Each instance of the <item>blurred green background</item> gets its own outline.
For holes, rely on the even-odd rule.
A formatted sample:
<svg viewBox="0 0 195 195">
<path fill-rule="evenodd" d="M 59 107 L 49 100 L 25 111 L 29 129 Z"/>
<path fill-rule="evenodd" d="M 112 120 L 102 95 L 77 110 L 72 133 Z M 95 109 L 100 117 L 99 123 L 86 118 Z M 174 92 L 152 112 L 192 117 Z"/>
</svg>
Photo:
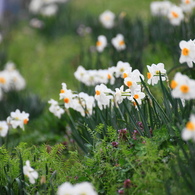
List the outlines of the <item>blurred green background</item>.
<svg viewBox="0 0 195 195">
<path fill-rule="evenodd" d="M 121 12 L 124 12 L 128 18 L 133 19 L 138 17 L 146 21 L 150 18 L 150 4 L 153 0 L 106 0 L 70 0 L 68 3 L 62 6 L 57 18 L 43 18 L 47 23 L 51 22 L 51 25 L 56 24 L 55 20 L 59 22 L 58 27 L 60 23 L 65 25 L 60 27 L 68 29 L 55 29 L 56 33 L 62 30 L 61 36 L 52 35 L 52 33 L 48 36 L 42 32 L 41 34 L 39 30 L 34 29 L 29 26 L 29 21 L 32 16 L 26 19 L 21 20 L 19 24 L 11 26 L 11 31 L 8 36 L 8 44 L 6 45 L 7 53 L 7 59 L 16 63 L 17 67 L 21 72 L 27 82 L 27 86 L 32 92 L 37 94 L 47 101 L 49 98 L 58 98 L 59 91 L 61 87 L 61 83 L 63 82 L 67 83 L 69 89 L 77 89 L 78 83 L 74 78 L 73 73 L 80 64 L 80 50 L 82 49 L 82 45 L 89 47 L 96 44 L 88 37 L 80 37 L 76 32 L 76 30 L 81 23 L 93 17 L 98 20 L 98 16 L 104 11 L 108 9 L 115 13 L 118 18 Z M 150 59 L 146 64 L 152 60 L 153 56 L 152 57 L 149 49 L 145 56 Z M 180 2 L 176 0 L 171 2 L 179 3 Z"/>
</svg>

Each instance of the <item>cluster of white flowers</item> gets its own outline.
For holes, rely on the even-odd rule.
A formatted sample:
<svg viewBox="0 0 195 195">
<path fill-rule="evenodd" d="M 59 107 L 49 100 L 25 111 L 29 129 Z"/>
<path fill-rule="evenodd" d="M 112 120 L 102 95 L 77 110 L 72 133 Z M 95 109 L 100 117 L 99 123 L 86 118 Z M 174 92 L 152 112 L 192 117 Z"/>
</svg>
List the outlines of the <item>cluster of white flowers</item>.
<svg viewBox="0 0 195 195">
<path fill-rule="evenodd" d="M 29 114 L 23 111 L 21 112 L 17 108 L 15 112 L 11 112 L 10 115 L 11 116 L 8 116 L 6 121 L 0 121 L 0 135 L 1 137 L 5 137 L 7 135 L 9 128 L 17 129 L 15 128 L 19 127 L 24 130 L 24 125 L 28 123 L 29 119 Z"/>
<path fill-rule="evenodd" d="M 62 83 L 62 88 L 59 95 L 59 99 L 64 101 L 64 107 L 67 109 L 71 108 L 79 112 L 82 116 L 91 115 L 92 113 L 95 102 L 95 100 L 93 96 L 89 96 L 89 95 L 83 92 L 78 93 L 73 93 L 73 91 L 69 89 L 67 89 L 67 85 L 64 83 Z M 56 111 L 54 112 L 58 112 L 60 111 Z M 57 115 L 57 114 L 58 113 L 54 114 Z M 50 110 L 51 112 L 51 109 Z"/>
<path fill-rule="evenodd" d="M 0 71 L 0 101 L 3 97 L 3 93 L 6 92 L 13 90 L 19 91 L 20 90 L 24 89 L 26 85 L 26 83 L 24 79 L 21 75 L 18 70 L 15 69 L 15 64 L 12 62 L 8 62 L 5 66 L 4 70 Z"/>
<path fill-rule="evenodd" d="M 169 1 L 155 1 L 150 4 L 150 9 L 153 16 L 164 16 L 168 18 L 171 24 L 176 26 L 179 25 L 180 25 L 181 21 L 183 21 L 185 18 L 185 13 L 191 13 L 195 6 L 195 4 L 194 0 L 181 0 L 181 4 L 178 6 L 174 4 Z"/>
<path fill-rule="evenodd" d="M 172 81 L 171 82 L 171 88 L 173 89 L 171 93 L 174 98 L 180 98 L 186 100 L 195 99 L 195 80 L 191 79 L 186 75 L 183 75 L 179 72 L 177 72 L 174 77 Z"/>
<path fill-rule="evenodd" d="M 30 4 L 29 5 L 29 11 L 34 14 L 40 14 L 46 16 L 52 16 L 56 14 L 58 10 L 58 5 L 56 4 L 60 3 L 64 3 L 68 1 L 69 0 L 31 0 Z"/>
<path fill-rule="evenodd" d="M 63 194 L 72 195 L 82 195 L 80 194 L 89 195 L 97 195 L 97 193 L 94 189 L 93 185 L 92 184 L 88 182 L 84 182 L 73 185 L 71 183 L 67 182 L 64 183 L 58 187 L 57 195 L 65 195 Z"/>
<path fill-rule="evenodd" d="M 191 40 L 187 41 L 182 40 L 181 42 L 180 40 L 179 46 L 181 50 L 181 53 L 179 61 L 181 63 L 185 63 L 185 61 L 190 68 L 194 67 L 193 66 L 193 63 L 195 63 L 195 40 Z"/>
<path fill-rule="evenodd" d="M 126 49 L 126 45 L 124 40 L 124 36 L 121 34 L 117 34 L 116 37 L 112 38 L 111 42 L 114 47 L 117 51 L 121 51 Z M 107 38 L 103 35 L 99 35 L 101 36 L 98 36 L 96 44 L 96 48 L 98 52 L 103 52 L 103 51 L 107 45 Z"/>
<path fill-rule="evenodd" d="M 149 84 L 153 84 L 151 85 L 157 84 L 160 79 L 160 76 L 158 75 L 162 75 L 161 76 L 162 81 L 165 81 L 166 79 L 166 70 L 164 68 L 164 64 L 162 63 L 158 63 L 157 65 L 153 64 L 150 66 L 147 65 L 148 70 L 149 72 L 147 73 L 148 83 Z"/>
</svg>

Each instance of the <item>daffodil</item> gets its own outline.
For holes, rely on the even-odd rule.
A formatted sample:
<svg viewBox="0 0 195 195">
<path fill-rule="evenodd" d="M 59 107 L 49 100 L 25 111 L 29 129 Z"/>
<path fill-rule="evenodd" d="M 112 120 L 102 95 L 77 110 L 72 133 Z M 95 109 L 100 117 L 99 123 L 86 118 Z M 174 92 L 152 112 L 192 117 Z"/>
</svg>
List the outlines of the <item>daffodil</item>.
<svg viewBox="0 0 195 195">
<path fill-rule="evenodd" d="M 98 52 L 103 52 L 103 51 L 107 45 L 107 40 L 105 36 L 104 35 L 100 35 L 99 37 L 98 35 L 98 39 L 96 43 L 96 48 Z"/>
<path fill-rule="evenodd" d="M 59 105 L 58 102 L 52 99 L 51 99 L 47 102 L 50 104 L 49 111 L 59 118 L 61 118 L 61 115 L 64 114 L 65 110 L 64 112 L 64 108 L 63 110 Z"/>
<path fill-rule="evenodd" d="M 148 82 L 147 80 L 148 84 L 152 84 L 153 85 L 157 84 L 160 79 L 160 75 L 163 82 L 164 81 L 166 80 L 166 70 L 164 68 L 164 64 L 162 63 L 158 63 L 157 65 L 155 64 L 150 65 L 152 66 L 147 65 L 147 68 L 149 72 L 147 74 Z"/>
<path fill-rule="evenodd" d="M 5 137 L 7 134 L 9 129 L 8 125 L 6 121 L 0 121 L 0 135 L 1 137 Z"/>
<path fill-rule="evenodd" d="M 169 1 L 153 1 L 152 3 L 151 1 L 150 8 L 151 14 L 154 16 L 167 16 L 168 12 L 168 11 L 172 5 L 173 4 Z"/>
<path fill-rule="evenodd" d="M 104 11 L 101 15 L 100 13 L 99 20 L 101 23 L 105 28 L 110 29 L 114 27 L 115 21 L 114 22 L 115 18 L 115 14 L 109 10 Z"/>
<path fill-rule="evenodd" d="M 192 12 L 194 7 L 195 7 L 195 1 L 193 0 L 181 0 L 181 2 L 180 6 L 184 12 L 189 13 L 191 13 Z"/>
<path fill-rule="evenodd" d="M 181 50 L 181 54 L 180 57 L 179 62 L 182 63 L 186 62 L 191 69 L 193 66 L 193 62 L 195 62 L 195 45 L 194 41 L 191 40 L 187 41 L 182 40 L 181 42 L 180 40 L 179 46 Z"/>
<path fill-rule="evenodd" d="M 181 135 L 183 140 L 187 141 L 191 139 L 194 141 L 195 141 L 195 115 L 193 114 L 191 114 L 190 117 L 189 121 L 187 122 L 185 128 L 183 130 Z"/>
<path fill-rule="evenodd" d="M 117 34 L 117 36 L 113 38 L 112 38 L 111 42 L 113 46 L 114 46 L 116 50 L 121 51 L 125 49 L 126 49 L 126 45 L 124 40 L 124 36 L 121 34 Z"/>
<path fill-rule="evenodd" d="M 181 21 L 185 19 L 184 18 L 183 10 L 179 7 L 175 5 L 173 5 L 169 10 L 168 14 L 167 16 L 169 20 L 172 25 L 176 26 L 180 25 Z"/>
<path fill-rule="evenodd" d="M 189 78 L 189 77 L 178 72 L 179 73 L 176 73 L 170 85 L 172 89 L 173 89 L 171 93 L 174 98 L 180 98 L 186 100 L 195 99 L 195 80 Z"/>
<path fill-rule="evenodd" d="M 29 182 L 32 184 L 34 184 L 36 179 L 38 178 L 38 172 L 33 169 L 30 165 L 30 161 L 28 160 L 27 159 L 26 164 L 27 165 L 23 166 L 23 171 L 24 175 L 28 177 L 29 178 Z"/>
<path fill-rule="evenodd" d="M 8 125 L 11 125 L 14 129 L 18 127 L 22 128 L 24 131 L 24 125 L 28 123 L 29 119 L 29 114 L 23 111 L 21 113 L 19 109 L 15 109 L 17 110 L 15 112 L 11 112 L 9 118 L 8 116 L 7 121 Z"/>
<path fill-rule="evenodd" d="M 120 77 L 124 78 L 127 77 L 122 74 L 126 71 L 130 72 L 129 71 L 131 72 L 132 68 L 128 62 L 126 62 L 118 61 L 115 69 L 115 74 L 117 78 Z"/>
<path fill-rule="evenodd" d="M 98 105 L 100 108 L 101 109 L 105 106 L 109 106 L 111 98 L 112 100 L 113 98 L 112 93 L 113 95 L 113 93 L 111 89 L 107 88 L 107 86 L 103 84 L 99 84 L 101 85 L 97 85 L 95 88 L 95 99 L 97 100 L 98 104 Z"/>
</svg>

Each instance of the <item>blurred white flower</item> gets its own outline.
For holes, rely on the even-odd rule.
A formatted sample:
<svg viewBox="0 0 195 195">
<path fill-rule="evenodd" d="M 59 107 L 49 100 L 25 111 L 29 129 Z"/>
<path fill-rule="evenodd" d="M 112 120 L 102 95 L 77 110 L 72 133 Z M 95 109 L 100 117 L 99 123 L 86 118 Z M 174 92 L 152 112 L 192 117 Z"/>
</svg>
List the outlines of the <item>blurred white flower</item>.
<svg viewBox="0 0 195 195">
<path fill-rule="evenodd" d="M 173 5 L 169 10 L 169 11 L 167 16 L 171 24 L 176 26 L 180 25 L 181 22 L 184 18 L 183 10 L 179 7 L 175 5 Z"/>
<path fill-rule="evenodd" d="M 96 48 L 98 52 L 103 52 L 104 49 L 107 45 L 107 40 L 105 36 L 104 35 L 100 35 L 99 37 L 98 35 L 98 39 L 96 43 Z"/>
<path fill-rule="evenodd" d="M 180 40 L 179 46 L 181 50 L 181 54 L 180 57 L 179 62 L 182 63 L 186 62 L 191 69 L 193 66 L 193 62 L 195 62 L 195 45 L 194 41 L 191 40 L 187 41 L 182 40 L 181 42 Z"/>
<path fill-rule="evenodd" d="M 38 177 L 38 172 L 33 169 L 30 165 L 30 161 L 28 160 L 27 159 L 26 164 L 27 165 L 23 166 L 23 171 L 24 175 L 28 177 L 29 179 L 29 181 L 32 185 L 33 184 L 35 183 L 35 179 L 39 178 Z"/>
<path fill-rule="evenodd" d="M 8 126 L 7 122 L 5 121 L 0 121 L 0 135 L 1 137 L 5 137 L 7 135 L 9 127 Z"/>
<path fill-rule="evenodd" d="M 193 10 L 195 6 L 195 1 L 193 0 L 181 0 L 181 2 L 180 6 L 184 12 L 189 13 L 191 13 Z"/>
<path fill-rule="evenodd" d="M 172 5 L 173 4 L 169 1 L 153 1 L 152 3 L 151 1 L 150 8 L 151 14 L 154 16 L 167 16 L 169 10 Z"/>
<path fill-rule="evenodd" d="M 119 88 L 115 88 L 115 92 L 113 93 L 114 99 L 114 101 L 116 105 L 121 104 L 126 97 L 127 96 L 129 95 L 130 97 L 130 93 L 126 92 L 124 92 L 124 85 L 123 85 Z"/>
<path fill-rule="evenodd" d="M 191 139 L 194 141 L 195 141 L 195 116 L 193 113 L 192 115 L 191 113 L 190 118 L 182 132 L 181 136 L 183 140 L 187 141 Z"/>
<path fill-rule="evenodd" d="M 41 8 L 40 13 L 44 16 L 48 16 L 48 17 L 52 16 L 56 14 L 58 10 L 58 6 L 55 4 L 50 4 Z"/>
<path fill-rule="evenodd" d="M 29 23 L 31 27 L 39 29 L 43 27 L 44 25 L 43 21 L 40 20 L 36 18 L 32 18 Z"/>
<path fill-rule="evenodd" d="M 57 194 L 58 195 L 83 195 L 81 194 L 86 195 L 97 195 L 97 193 L 94 189 L 93 185 L 92 184 L 88 182 L 84 182 L 73 185 L 68 182 L 66 182 L 62 184 L 58 187 Z"/>
<path fill-rule="evenodd" d="M 99 20 L 101 23 L 105 28 L 110 29 L 114 27 L 115 21 L 114 23 L 115 18 L 115 14 L 112 12 L 108 10 L 104 11 L 101 15 L 100 13 Z"/>
<path fill-rule="evenodd" d="M 24 131 L 24 125 L 28 123 L 29 119 L 29 114 L 24 112 L 25 111 L 20 112 L 19 108 L 18 110 L 17 108 L 15 112 L 11 112 L 9 118 L 8 116 L 7 121 L 8 125 L 11 125 L 14 129 L 18 127 L 22 128 Z"/>
<path fill-rule="evenodd" d="M 60 100 L 63 99 L 65 107 L 66 108 L 67 108 L 71 107 L 73 95 L 72 92 L 72 90 L 68 89 L 67 90 L 67 85 L 64 83 L 62 83 L 62 89 L 60 91 L 60 95 L 59 93 L 60 99 Z"/>
<path fill-rule="evenodd" d="M 186 100 L 195 99 L 195 80 L 190 79 L 188 76 L 184 75 L 183 75 L 179 72 L 177 73 L 176 73 L 172 81 L 171 82 L 171 88 L 173 89 L 171 93 L 174 98 L 180 98 Z"/>
<path fill-rule="evenodd" d="M 94 189 L 93 185 L 91 183 L 87 182 L 81 182 L 83 183 L 79 183 L 74 186 L 75 195 L 98 195 L 96 191 Z"/>
<path fill-rule="evenodd" d="M 116 50 L 120 51 L 126 49 L 125 41 L 124 40 L 124 36 L 121 34 L 117 34 L 117 36 L 113 38 L 112 39 L 111 41 Z"/>
<path fill-rule="evenodd" d="M 64 114 L 65 110 L 64 112 L 64 108 L 63 110 L 59 105 L 58 102 L 52 99 L 51 99 L 47 102 L 50 104 L 49 111 L 59 118 L 61 118 L 61 115 Z"/>
<path fill-rule="evenodd" d="M 124 77 L 123 73 L 127 70 L 128 71 L 132 69 L 129 63 L 127 62 L 118 61 L 116 67 L 115 71 L 117 79 L 119 77 L 123 77 L 124 79 Z"/>
<path fill-rule="evenodd" d="M 147 65 L 148 70 L 149 72 L 147 73 L 148 83 L 149 84 L 153 85 L 157 84 L 160 79 L 160 74 L 161 76 L 162 81 L 165 81 L 166 79 L 166 70 L 164 68 L 164 64 L 162 63 L 158 63 L 157 65 L 155 64 L 150 65 L 152 66 Z"/>
<path fill-rule="evenodd" d="M 75 195 L 74 190 L 74 186 L 68 182 L 66 182 L 62 184 L 58 187 L 57 194 L 58 195 Z"/>
</svg>

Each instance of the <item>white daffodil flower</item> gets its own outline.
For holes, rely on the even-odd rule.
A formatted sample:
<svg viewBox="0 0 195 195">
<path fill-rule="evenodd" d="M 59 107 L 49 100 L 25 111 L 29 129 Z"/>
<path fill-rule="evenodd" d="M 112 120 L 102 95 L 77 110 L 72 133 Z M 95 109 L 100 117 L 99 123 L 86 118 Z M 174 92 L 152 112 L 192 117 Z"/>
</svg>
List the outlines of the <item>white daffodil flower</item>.
<svg viewBox="0 0 195 195">
<path fill-rule="evenodd" d="M 125 49 L 126 49 L 126 45 L 124 40 L 124 36 L 121 34 L 117 34 L 117 36 L 113 38 L 112 38 L 111 42 L 113 46 L 114 46 L 116 50 L 121 51 Z"/>
<path fill-rule="evenodd" d="M 162 81 L 165 81 L 166 79 L 166 70 L 164 68 L 164 64 L 162 63 L 158 63 L 157 65 L 155 64 L 150 65 L 152 66 L 147 65 L 148 70 L 149 72 L 147 74 L 148 82 L 147 80 L 148 84 L 154 85 L 157 84 L 160 79 L 160 74 L 161 76 Z"/>
<path fill-rule="evenodd" d="M 96 48 L 98 52 L 103 52 L 103 51 L 107 45 L 107 40 L 105 36 L 103 35 L 99 35 L 101 36 L 98 36 L 96 44 Z"/>
<path fill-rule="evenodd" d="M 187 123 L 185 127 L 182 132 L 181 136 L 183 140 L 187 141 L 191 139 L 194 141 L 195 141 L 195 115 L 193 114 L 191 114 L 190 117 L 190 119 Z"/>
<path fill-rule="evenodd" d="M 24 131 L 24 125 L 28 123 L 29 119 L 29 114 L 23 111 L 21 113 L 19 109 L 15 109 L 17 110 L 15 112 L 11 112 L 10 116 L 7 118 L 7 122 L 9 126 L 10 124 L 14 129 L 18 127 L 22 128 Z"/>
<path fill-rule="evenodd" d="M 180 57 L 179 62 L 182 63 L 186 62 L 191 69 L 193 66 L 193 62 L 195 62 L 195 45 L 194 41 L 191 40 L 187 41 L 182 40 L 181 42 L 180 40 L 179 46 L 181 50 L 181 54 Z"/>
<path fill-rule="evenodd" d="M 186 100 L 194 99 L 195 97 L 195 80 L 189 78 L 189 77 L 178 72 L 178 73 L 175 74 L 174 78 L 171 82 L 171 88 L 173 89 L 171 93 L 174 98 L 180 98 Z"/>
<path fill-rule="evenodd" d="M 176 26 L 180 25 L 181 22 L 184 18 L 183 10 L 179 7 L 175 5 L 173 5 L 169 10 L 167 17 L 168 17 L 169 21 L 172 25 Z"/>
<path fill-rule="evenodd" d="M 114 27 L 115 21 L 114 22 L 115 18 L 115 14 L 109 10 L 104 11 L 101 15 L 100 13 L 99 20 L 100 22 L 105 28 L 110 29 Z"/>
<path fill-rule="evenodd" d="M 9 129 L 8 125 L 6 121 L 0 121 L 0 135 L 1 137 L 5 137 L 7 134 Z"/>
<path fill-rule="evenodd" d="M 35 183 L 35 179 L 39 178 L 38 177 L 38 172 L 33 169 L 30 165 L 30 161 L 28 160 L 27 159 L 26 164 L 27 165 L 23 166 L 23 171 L 24 175 L 28 177 L 29 179 L 29 181 L 32 185 L 33 184 Z"/>
</svg>

